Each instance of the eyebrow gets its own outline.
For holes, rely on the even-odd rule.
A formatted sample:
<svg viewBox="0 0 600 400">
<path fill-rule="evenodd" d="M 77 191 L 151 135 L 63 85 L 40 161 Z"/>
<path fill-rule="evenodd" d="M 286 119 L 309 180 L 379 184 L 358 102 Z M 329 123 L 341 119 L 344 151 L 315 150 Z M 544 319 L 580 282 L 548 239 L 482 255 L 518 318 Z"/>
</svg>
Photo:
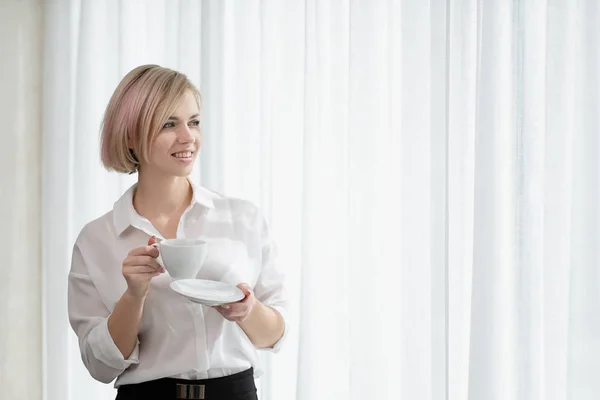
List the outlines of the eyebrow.
<svg viewBox="0 0 600 400">
<path fill-rule="evenodd" d="M 170 120 L 178 121 L 181 119 L 175 116 L 171 116 L 167 119 Z M 197 117 L 201 114 L 197 113 L 189 117 L 189 119 L 192 119 Z"/>
</svg>

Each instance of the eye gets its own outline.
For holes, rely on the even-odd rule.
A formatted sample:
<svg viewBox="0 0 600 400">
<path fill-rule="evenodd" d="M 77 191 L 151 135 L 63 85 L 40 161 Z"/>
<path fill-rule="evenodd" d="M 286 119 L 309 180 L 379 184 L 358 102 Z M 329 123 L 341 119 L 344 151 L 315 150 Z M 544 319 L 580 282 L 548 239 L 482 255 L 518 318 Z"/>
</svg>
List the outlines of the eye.
<svg viewBox="0 0 600 400">
<path fill-rule="evenodd" d="M 200 121 L 198 120 L 194 120 L 189 122 L 189 126 L 198 127 L 200 125 Z"/>
<path fill-rule="evenodd" d="M 162 129 L 166 129 L 173 128 L 175 125 L 175 123 L 170 121 L 166 123 L 165 123 L 162 128 Z"/>
</svg>

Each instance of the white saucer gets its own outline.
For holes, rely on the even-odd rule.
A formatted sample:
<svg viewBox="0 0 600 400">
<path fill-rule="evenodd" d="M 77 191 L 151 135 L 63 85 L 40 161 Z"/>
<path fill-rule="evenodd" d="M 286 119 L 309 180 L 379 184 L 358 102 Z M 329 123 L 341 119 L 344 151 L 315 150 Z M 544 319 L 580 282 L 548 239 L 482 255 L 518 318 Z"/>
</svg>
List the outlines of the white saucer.
<svg viewBox="0 0 600 400">
<path fill-rule="evenodd" d="M 184 296 L 194 302 L 210 306 L 214 306 L 236 302 L 243 299 L 245 296 L 241 290 L 235 286 L 227 283 L 217 281 L 196 279 L 182 279 L 171 282 L 170 286 L 172 290 Z"/>
</svg>

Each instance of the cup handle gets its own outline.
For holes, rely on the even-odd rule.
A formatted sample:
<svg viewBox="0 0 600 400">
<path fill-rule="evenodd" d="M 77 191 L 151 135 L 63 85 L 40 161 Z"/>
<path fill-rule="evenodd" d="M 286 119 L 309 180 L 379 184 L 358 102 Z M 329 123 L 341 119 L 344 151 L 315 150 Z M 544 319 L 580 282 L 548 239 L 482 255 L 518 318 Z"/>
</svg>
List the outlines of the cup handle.
<svg viewBox="0 0 600 400">
<path fill-rule="evenodd" d="M 159 254 L 156 260 L 161 267 L 162 267 L 166 270 L 165 266 L 160 253 L 159 242 L 157 242 L 150 245 L 155 247 L 159 250 Z"/>
</svg>

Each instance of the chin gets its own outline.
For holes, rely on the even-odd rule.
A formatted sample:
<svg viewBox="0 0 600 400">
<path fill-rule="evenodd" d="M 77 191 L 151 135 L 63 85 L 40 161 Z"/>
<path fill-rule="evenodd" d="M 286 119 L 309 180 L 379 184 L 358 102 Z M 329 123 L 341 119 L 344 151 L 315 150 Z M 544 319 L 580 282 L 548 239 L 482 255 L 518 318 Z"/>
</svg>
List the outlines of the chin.
<svg viewBox="0 0 600 400">
<path fill-rule="evenodd" d="M 158 174 L 163 176 L 184 177 L 188 177 L 192 172 L 195 164 L 195 160 L 187 165 L 182 165 L 178 163 L 174 163 L 170 160 L 167 162 L 162 161 L 157 163 L 151 168 L 154 172 L 152 173 Z"/>
</svg>

